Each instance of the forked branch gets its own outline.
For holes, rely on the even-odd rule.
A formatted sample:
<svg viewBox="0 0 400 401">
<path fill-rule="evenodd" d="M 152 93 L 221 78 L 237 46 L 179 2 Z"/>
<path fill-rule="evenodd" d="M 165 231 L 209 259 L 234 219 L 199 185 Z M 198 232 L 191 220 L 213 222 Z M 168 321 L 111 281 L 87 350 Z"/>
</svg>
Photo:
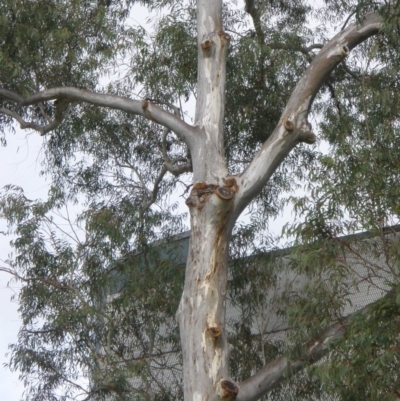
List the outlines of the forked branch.
<svg viewBox="0 0 400 401">
<path fill-rule="evenodd" d="M 324 81 L 336 66 L 340 64 L 353 48 L 380 31 L 382 24 L 382 18 L 376 11 L 366 15 L 361 23 L 353 23 L 339 33 L 325 45 L 312 61 L 306 70 L 293 91 L 277 126 L 246 169 L 239 177 L 239 192 L 236 196 L 235 216 L 239 215 L 252 199 L 259 193 L 273 173 L 289 153 L 299 142 L 314 143 L 316 139 L 308 122 L 308 115 L 313 101 Z"/>
<path fill-rule="evenodd" d="M 61 100 L 56 102 L 55 107 L 54 119 L 46 125 L 42 125 L 32 122 L 26 121 L 17 113 L 9 109 L 5 108 L 0 108 L 0 113 L 7 115 L 15 119 L 20 125 L 21 129 L 32 129 L 38 131 L 42 136 L 49 132 L 57 128 L 62 122 L 64 118 L 65 112 L 68 110 L 69 103 Z"/>
<path fill-rule="evenodd" d="M 25 98 L 16 92 L 0 88 L 0 98 L 15 103 L 20 106 L 31 106 L 43 102 L 55 100 L 59 102 L 60 105 L 74 102 L 88 103 L 97 106 L 104 107 L 142 116 L 159 124 L 173 131 L 190 147 L 193 146 L 196 129 L 175 115 L 155 105 L 148 100 L 142 101 L 134 100 L 127 97 L 93 92 L 72 87 L 59 87 L 37 92 Z M 38 124 L 24 121 L 21 116 L 10 110 L 3 108 L 0 112 L 8 115 L 16 119 L 20 124 L 22 128 L 31 128 L 36 130 L 43 134 L 55 128 L 61 123 L 63 110 L 56 105 L 55 120 L 48 125 L 43 127 Z"/>
</svg>

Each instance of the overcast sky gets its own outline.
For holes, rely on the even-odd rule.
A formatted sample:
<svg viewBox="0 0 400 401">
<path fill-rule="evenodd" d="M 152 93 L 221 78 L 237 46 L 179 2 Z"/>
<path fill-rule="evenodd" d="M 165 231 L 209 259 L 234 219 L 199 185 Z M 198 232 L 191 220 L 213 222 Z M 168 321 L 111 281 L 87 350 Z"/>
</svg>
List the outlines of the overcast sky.
<svg viewBox="0 0 400 401">
<path fill-rule="evenodd" d="M 8 147 L 0 147 L 1 172 L 0 177 L 0 189 L 9 183 L 23 187 L 29 199 L 46 198 L 48 186 L 43 177 L 39 177 L 40 169 L 40 148 L 44 139 L 35 133 L 31 134 L 18 130 L 16 134 L 9 133 L 7 137 Z M 8 344 L 15 342 L 20 325 L 20 321 L 17 310 L 18 306 L 16 302 L 11 302 L 10 299 L 18 290 L 15 285 L 8 288 L 7 284 L 10 278 L 8 274 L 0 272 L 0 363 L 0 401 L 19 401 L 23 391 L 22 383 L 18 383 L 18 373 L 12 373 L 2 365 L 9 361 L 5 355 L 8 351 Z M 0 254 L 1 266 L 5 266 L 3 262 L 8 256 L 11 250 L 9 243 L 10 239 L 0 234 Z M 6 228 L 4 221 L 0 219 L 0 231 L 4 232 Z"/>
</svg>

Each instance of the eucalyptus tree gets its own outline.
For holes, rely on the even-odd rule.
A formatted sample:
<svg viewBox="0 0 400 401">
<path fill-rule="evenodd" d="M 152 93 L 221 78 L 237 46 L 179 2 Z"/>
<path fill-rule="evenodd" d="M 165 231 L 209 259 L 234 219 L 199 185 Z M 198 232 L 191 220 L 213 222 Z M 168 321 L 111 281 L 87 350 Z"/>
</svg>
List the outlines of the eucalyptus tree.
<svg viewBox="0 0 400 401">
<path fill-rule="evenodd" d="M 310 178 L 314 200 L 297 199 L 295 207 L 309 218 L 290 230 L 313 242 L 370 227 L 383 218 L 398 216 L 398 166 L 394 156 L 398 148 L 398 3 L 359 1 L 326 1 L 322 6 L 299 0 L 277 2 L 249 0 L 237 5 L 219 0 L 181 3 L 167 0 L 138 2 L 156 14 L 153 34 L 147 34 L 130 13 L 135 1 L 119 1 L 5 0 L 0 5 L 1 24 L 0 111 L 4 142 L 14 122 L 45 137 L 43 171 L 53 179 L 48 201 L 28 201 L 20 188 L 8 187 L 2 199 L 2 212 L 15 232 L 16 258 L 4 269 L 25 283 L 20 299 L 23 322 L 19 342 L 13 346 L 11 364 L 22 371 L 30 399 L 54 399 L 61 390 L 68 397 L 132 399 L 161 398 L 136 382 L 148 383 L 150 371 L 142 357 L 127 357 L 128 342 L 144 347 L 148 355 L 155 352 L 156 321 L 168 332 L 159 346 L 178 347 L 170 318 L 177 308 L 183 364 L 183 396 L 185 400 L 255 400 L 270 393 L 286 379 L 326 355 L 331 345 L 346 337 L 348 325 L 356 331 L 361 318 L 372 311 L 366 306 L 360 315 L 333 323 L 334 311 L 328 316 L 316 316 L 312 329 L 299 330 L 302 345 L 291 356 L 277 354 L 261 368 L 250 367 L 248 379 L 229 371 L 230 354 L 225 323 L 229 249 L 243 257 L 264 244 L 267 221 L 282 209 L 281 194 L 295 189 L 301 181 Z M 183 230 L 183 215 L 168 198 L 174 190 L 185 196 L 191 231 L 189 252 L 179 304 L 173 300 L 180 289 L 181 272 L 153 269 L 149 254 L 133 269 L 132 250 L 148 253 L 151 242 Z M 50 214 L 69 203 L 85 200 L 78 222 L 86 233 L 71 231 L 58 238 L 55 231 L 66 231 Z M 372 398 L 378 394 L 393 398 L 398 392 L 398 383 L 389 369 L 385 382 L 364 396 Z M 397 306 L 382 307 L 397 297 L 391 291 L 379 304 L 394 328 L 398 326 Z M 307 147 L 317 142 L 317 132 L 331 143 L 332 158 Z M 340 366 L 347 366 L 343 354 L 354 355 L 351 340 L 336 358 Z M 388 333 L 380 347 L 394 349 L 397 336 Z M 185 113 L 182 103 L 196 102 L 193 122 Z M 235 225 L 246 207 L 250 215 L 250 223 Z M 75 379 L 82 373 L 90 377 L 91 385 L 86 388 Z M 318 128 L 313 130 L 309 120 L 313 105 Z M 288 313 L 302 321 L 302 315 L 294 304 Z M 337 383 L 345 381 L 341 372 L 330 370 Z M 398 366 L 396 352 L 392 351 L 391 370 Z M 382 378 L 382 364 L 369 369 Z M 252 275 L 242 271 L 238 273 L 248 283 Z M 108 296 L 125 288 L 124 296 Z M 366 345 L 372 334 L 360 336 Z M 165 390 L 163 397 L 180 397 Z M 372 317 L 364 327 L 371 329 Z M 352 214 L 348 219 L 341 208 Z M 364 358 L 356 363 L 367 366 Z"/>
</svg>

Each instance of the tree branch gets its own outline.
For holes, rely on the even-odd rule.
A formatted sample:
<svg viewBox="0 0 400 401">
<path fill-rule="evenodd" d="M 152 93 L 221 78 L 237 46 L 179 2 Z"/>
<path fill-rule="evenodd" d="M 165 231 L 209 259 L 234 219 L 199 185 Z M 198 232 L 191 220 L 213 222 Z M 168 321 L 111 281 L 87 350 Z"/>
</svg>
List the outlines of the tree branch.
<svg viewBox="0 0 400 401">
<path fill-rule="evenodd" d="M 293 376 L 308 366 L 318 361 L 328 354 L 330 345 L 334 341 L 344 337 L 350 324 L 355 318 L 361 314 L 366 316 L 370 313 L 372 308 L 384 299 L 394 299 L 396 296 L 396 291 L 392 290 L 383 297 L 359 310 L 345 317 L 338 322 L 328 327 L 316 337 L 307 342 L 300 357 L 296 360 L 291 360 L 286 356 L 279 357 L 270 362 L 254 375 L 239 384 L 240 391 L 235 401 L 255 401 L 275 388 L 285 380 Z"/>
<path fill-rule="evenodd" d="M 144 117 L 168 128 L 174 132 L 190 147 L 193 145 L 197 129 L 184 121 L 175 115 L 153 104 L 148 99 L 142 102 L 125 97 L 116 95 L 97 93 L 71 87 L 60 87 L 49 89 L 35 93 L 25 98 L 17 93 L 0 87 L 0 98 L 16 103 L 21 106 L 28 106 L 37 104 L 45 101 L 58 100 L 62 103 L 81 102 L 103 107 L 124 111 L 128 113 L 139 115 Z M 41 132 L 45 131 L 47 132 L 55 128 L 39 128 L 39 126 L 33 123 L 26 123 L 14 113 L 12 117 L 16 118 L 19 123 L 31 124 L 24 128 L 32 128 Z M 3 114 L 5 109 L 2 109 Z"/>
<path fill-rule="evenodd" d="M 15 119 L 20 125 L 20 129 L 33 129 L 37 131 L 42 135 L 44 135 L 49 132 L 57 128 L 62 122 L 64 118 L 65 113 L 68 108 L 68 102 L 58 101 L 55 108 L 55 116 L 54 120 L 49 122 L 50 123 L 44 126 L 33 122 L 28 122 L 23 119 L 19 114 L 11 110 L 4 108 L 0 108 L 0 113 L 7 115 Z"/>
<path fill-rule="evenodd" d="M 192 172 L 192 166 L 191 161 L 186 159 L 185 160 L 181 159 L 183 160 L 176 160 L 166 161 L 164 162 L 165 166 L 170 173 L 176 177 L 177 177 L 184 173 L 191 172 Z M 177 164 L 175 163 L 179 161 L 180 161 L 184 162 L 181 164 Z"/>
<path fill-rule="evenodd" d="M 360 76 L 355 73 L 349 68 L 345 62 L 342 63 L 342 64 L 346 72 L 353 78 L 358 81 L 360 81 L 362 80 Z"/>
<path fill-rule="evenodd" d="M 308 122 L 308 115 L 313 101 L 324 81 L 336 66 L 341 63 L 353 48 L 381 30 L 382 18 L 376 11 L 366 15 L 364 19 L 360 24 L 354 23 L 339 33 L 325 45 L 312 61 L 306 70 L 293 91 L 277 126 L 246 169 L 238 178 L 239 191 L 236 195 L 235 204 L 235 213 L 234 218 L 236 218 L 254 197 L 259 193 L 273 173 L 289 153 L 299 142 L 314 143 L 316 139 Z"/>
<path fill-rule="evenodd" d="M 352 11 L 354 12 L 350 13 L 348 17 L 344 23 L 341 29 L 343 31 L 352 17 L 356 14 L 357 11 Z"/>
<path fill-rule="evenodd" d="M 322 44 L 317 43 L 310 45 L 307 47 L 303 48 L 304 51 L 308 53 L 309 52 L 312 50 L 319 49 L 321 49 L 325 46 Z"/>
<path fill-rule="evenodd" d="M 264 32 L 262 28 L 261 19 L 261 11 L 260 6 L 259 4 L 255 4 L 255 0 L 246 0 L 245 3 L 245 11 L 251 16 L 258 40 L 260 44 L 265 44 L 265 36 Z"/>
<path fill-rule="evenodd" d="M 254 0 L 245 0 L 245 11 L 251 16 L 257 37 L 260 44 L 265 45 L 273 49 L 287 50 L 298 51 L 309 57 L 309 51 L 316 49 L 322 49 L 324 45 L 320 44 L 313 44 L 309 46 L 305 47 L 286 43 L 266 43 L 266 38 L 263 30 L 261 21 L 262 9 L 260 4 Z"/>
<path fill-rule="evenodd" d="M 313 44 L 307 47 L 304 47 L 299 45 L 295 45 L 288 43 L 266 43 L 265 45 L 270 48 L 274 50 L 281 50 L 294 51 L 299 52 L 306 56 L 307 60 L 310 62 L 312 61 L 312 57 L 313 53 L 310 54 L 311 51 L 315 49 L 319 49 L 323 48 L 324 45 L 320 44 Z"/>
<path fill-rule="evenodd" d="M 162 154 L 164 164 L 168 171 L 176 177 L 184 173 L 193 171 L 189 147 L 187 147 L 187 158 L 179 158 L 171 159 L 168 154 L 168 148 L 167 137 L 171 131 L 171 130 L 165 127 L 162 137 L 161 147 L 157 142 L 157 145 Z M 168 103 L 168 107 L 172 108 L 176 116 L 181 116 L 181 109 Z M 183 164 L 178 165 L 177 162 L 183 162 Z"/>
</svg>

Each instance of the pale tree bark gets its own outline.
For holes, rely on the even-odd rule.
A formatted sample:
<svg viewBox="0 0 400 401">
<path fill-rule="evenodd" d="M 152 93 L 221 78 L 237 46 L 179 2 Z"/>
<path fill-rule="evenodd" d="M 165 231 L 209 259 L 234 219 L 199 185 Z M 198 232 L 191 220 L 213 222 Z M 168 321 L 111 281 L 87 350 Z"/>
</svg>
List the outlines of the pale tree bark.
<svg viewBox="0 0 400 401">
<path fill-rule="evenodd" d="M 196 113 L 196 123 L 201 131 L 196 139 L 199 143 L 198 154 L 193 156 L 195 184 L 187 203 L 190 209 L 192 234 L 184 290 L 179 311 L 179 317 L 183 355 L 184 385 L 185 400 L 206 401 L 225 399 L 256 400 L 282 381 L 289 363 L 287 358 L 283 357 L 267 365 L 261 372 L 239 386 L 229 379 L 228 354 L 225 327 L 225 300 L 227 281 L 228 247 L 232 228 L 236 219 L 253 198 L 258 194 L 276 169 L 288 154 L 299 142 L 314 143 L 316 138 L 307 119 L 313 100 L 326 77 L 349 53 L 351 49 L 379 31 L 381 22 L 380 17 L 374 13 L 369 14 L 361 24 L 353 24 L 337 35 L 325 45 L 306 70 L 292 94 L 277 126 L 245 171 L 236 178 L 227 176 L 222 150 L 223 136 L 222 128 L 223 100 L 224 81 L 225 35 L 222 31 L 220 17 L 221 3 L 213 1 L 198 1 L 198 44 L 199 48 L 198 75 L 198 95 Z M 328 347 L 328 342 L 323 342 L 321 347 L 313 346 L 314 351 L 306 350 L 317 358 L 317 348 L 322 358 Z M 293 368 L 299 370 L 306 364 L 297 362 Z"/>
<path fill-rule="evenodd" d="M 229 378 L 228 351 L 225 327 L 225 305 L 228 271 L 228 250 L 232 229 L 238 216 L 260 191 L 291 150 L 300 142 L 312 143 L 316 140 L 307 119 L 313 101 L 323 82 L 333 69 L 346 57 L 353 48 L 381 30 L 381 17 L 376 13 L 369 13 L 360 24 L 353 24 L 344 29 L 325 45 L 312 61 L 295 88 L 275 129 L 242 174 L 236 177 L 229 177 L 224 152 L 223 124 L 225 97 L 226 58 L 230 37 L 223 31 L 222 14 L 222 0 L 197 0 L 198 56 L 198 79 L 195 123 L 192 127 L 175 115 L 157 106 L 148 100 L 138 101 L 124 97 L 97 93 L 69 87 L 47 89 L 25 98 L 15 92 L 0 88 L 0 98 L 23 107 L 47 101 L 55 100 L 54 120 L 45 127 L 25 120 L 13 110 L 2 108 L 0 112 L 16 119 L 23 128 L 30 128 L 45 134 L 62 123 L 69 104 L 79 102 L 115 109 L 142 116 L 164 126 L 175 133 L 189 148 L 192 160 L 194 185 L 187 202 L 190 211 L 192 232 L 183 293 L 177 316 L 180 327 L 183 354 L 184 396 L 186 401 L 210 401 L 236 399 L 243 401 L 255 400 L 265 394 L 282 381 L 290 364 L 293 374 L 307 364 L 300 361 L 290 363 L 286 357 L 282 357 L 268 364 L 251 378 L 238 385 Z M 328 328 L 323 341 L 305 348 L 305 356 L 308 363 L 325 355 L 328 349 L 329 338 L 336 338 L 344 332 L 343 327 Z M 254 1 L 246 1 L 247 10 L 257 16 Z M 257 26 L 259 37 L 263 39 L 261 26 Z"/>
<path fill-rule="evenodd" d="M 0 109 L 0 113 L 8 115 L 16 119 L 22 129 L 30 128 L 39 132 L 43 135 L 53 130 L 63 122 L 69 103 L 87 103 L 97 106 L 104 107 L 142 116 L 159 124 L 171 130 L 190 147 L 193 146 L 194 140 L 195 128 L 186 123 L 174 114 L 160 108 L 147 100 L 140 101 L 121 96 L 98 93 L 87 90 L 79 89 L 72 87 L 62 87 L 54 88 L 34 93 L 26 98 L 15 92 L 0 87 L 0 98 L 14 103 L 20 106 L 29 106 L 36 105 L 42 102 L 54 100 L 55 115 L 55 119 L 46 126 L 41 126 L 38 124 L 26 121 L 14 111 L 3 108 Z"/>
<path fill-rule="evenodd" d="M 223 125 L 225 98 L 226 56 L 230 37 L 222 31 L 222 0 L 212 1 L 197 0 L 198 53 L 198 77 L 195 125 L 198 129 L 197 147 L 192 153 L 194 187 L 187 201 L 191 216 L 191 239 L 185 279 L 185 285 L 178 313 L 183 354 L 184 394 L 186 400 L 216 400 L 223 398 L 236 396 L 238 389 L 228 378 L 228 350 L 225 329 L 225 304 L 227 284 L 228 248 L 232 226 L 230 217 L 232 210 L 235 189 L 230 183 L 226 186 L 227 170 L 223 145 Z"/>
<path fill-rule="evenodd" d="M 298 143 L 302 142 L 311 144 L 315 142 L 316 138 L 308 121 L 308 116 L 314 99 L 324 81 L 336 66 L 342 62 L 352 49 L 370 37 L 378 33 L 381 27 L 382 19 L 378 13 L 369 13 L 360 24 L 354 23 L 336 35 L 324 46 L 312 61 L 299 81 L 291 95 L 277 126 L 238 180 L 239 190 L 235 202 L 235 213 L 239 215 L 249 203 L 261 190 L 276 169 L 290 152 Z"/>
</svg>

